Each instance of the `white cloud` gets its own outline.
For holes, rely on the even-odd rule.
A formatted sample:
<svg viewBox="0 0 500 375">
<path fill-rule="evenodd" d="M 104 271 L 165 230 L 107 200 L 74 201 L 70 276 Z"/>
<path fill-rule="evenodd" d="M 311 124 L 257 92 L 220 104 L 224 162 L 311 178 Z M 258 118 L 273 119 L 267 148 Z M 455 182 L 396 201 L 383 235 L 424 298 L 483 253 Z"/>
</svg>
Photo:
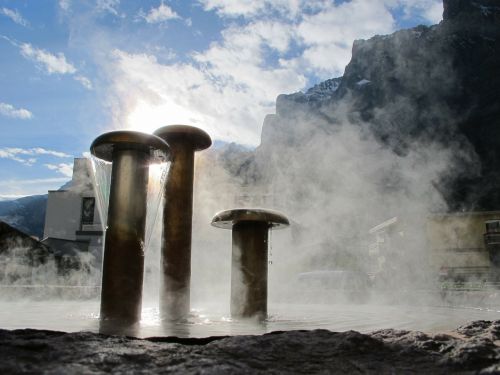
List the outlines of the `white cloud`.
<svg viewBox="0 0 500 375">
<path fill-rule="evenodd" d="M 8 159 L 14 161 L 31 166 L 32 165 L 36 162 L 36 159 L 24 159 L 17 156 L 18 154 L 14 152 L 12 152 L 8 149 L 0 149 L 0 158 Z"/>
<path fill-rule="evenodd" d="M 210 11 L 216 11 L 219 16 L 233 18 L 242 16 L 249 19 L 262 18 L 267 18 L 276 14 L 292 19 L 298 17 L 302 14 L 314 14 L 323 10 L 351 3 L 352 1 L 344 1 L 340 2 L 336 1 L 320 0 L 198 0 L 205 10 Z M 384 6 L 389 9 L 401 8 L 408 17 L 413 17 L 417 16 L 422 17 L 428 21 L 434 23 L 440 21 L 443 9 L 443 0 L 364 0 L 360 2 L 368 8 L 375 3 Z"/>
<path fill-rule="evenodd" d="M 0 114 L 1 114 L 8 117 L 19 119 L 29 119 L 33 118 L 33 114 L 28 110 L 23 108 L 16 108 L 10 104 L 0 102 Z"/>
<path fill-rule="evenodd" d="M 15 200 L 23 197 L 26 195 L 12 194 L 0 194 L 0 201 L 6 201 Z"/>
<path fill-rule="evenodd" d="M 269 2 L 265 1 L 230 1 L 215 0 L 203 2 L 207 9 L 218 9 L 229 14 L 249 14 L 258 15 L 261 10 L 282 5 L 287 9 L 286 16 L 264 17 L 257 16 L 244 24 L 233 23 L 223 31 L 221 41 L 213 43 L 205 51 L 193 53 L 193 63 L 175 64 L 160 64 L 153 55 L 127 53 L 117 50 L 112 70 L 114 84 L 112 100 L 115 104 L 114 122 L 119 126 L 126 125 L 141 130 L 151 130 L 166 123 L 184 122 L 203 127 L 215 138 L 236 141 L 244 144 L 255 145 L 259 143 L 260 131 L 265 114 L 274 112 L 274 103 L 278 94 L 297 91 L 306 87 L 307 81 L 305 74 L 311 71 L 319 72 L 326 77 L 340 74 L 350 58 L 352 43 L 355 39 L 392 31 L 394 26 L 393 18 L 380 0 L 375 3 L 358 0 L 338 5 L 317 2 L 313 12 L 291 22 L 292 14 L 300 3 L 296 1 Z M 298 55 L 287 56 L 292 43 L 299 44 Z M 273 63 L 268 59 L 274 55 Z"/>
<path fill-rule="evenodd" d="M 66 56 L 62 53 L 53 54 L 44 50 L 33 46 L 29 43 L 19 43 L 16 41 L 4 36 L 0 36 L 2 38 L 6 40 L 13 45 L 19 48 L 22 56 L 37 63 L 40 68 L 44 70 L 49 74 L 62 74 L 73 75 L 73 79 L 89 90 L 93 90 L 93 85 L 90 79 L 80 74 L 76 75 L 77 71 L 76 67 L 74 65 L 67 61 Z"/>
<path fill-rule="evenodd" d="M 93 88 L 92 82 L 86 77 L 85 76 L 77 75 L 73 77 L 75 80 L 82 84 L 82 86 L 83 86 L 89 90 L 92 90 Z"/>
<path fill-rule="evenodd" d="M 47 194 L 47 191 L 57 189 L 64 183 L 68 182 L 68 177 L 58 177 L 56 178 L 30 179 L 8 179 L 0 180 L 0 188 L 4 197 L 15 196 L 23 196 L 43 194 Z"/>
<path fill-rule="evenodd" d="M 40 148 L 41 147 L 25 149 L 21 148 L 11 148 L 8 147 L 4 148 L 0 148 L 0 158 L 12 160 L 28 166 L 32 166 L 37 162 L 37 158 L 33 157 L 34 156 L 46 155 L 61 158 L 71 158 L 72 156 L 68 154 L 62 152 Z"/>
<path fill-rule="evenodd" d="M 391 8 L 395 8 L 400 7 L 403 11 L 405 18 L 409 19 L 415 17 L 420 17 L 429 22 L 434 24 L 439 22 L 442 20 L 443 8 L 443 0 L 386 0 L 387 5 Z"/>
<path fill-rule="evenodd" d="M 219 14 L 223 16 L 227 16 L 254 15 L 259 11 L 265 7 L 266 1 L 260 0 L 233 0 L 235 1 L 227 0 L 200 0 L 206 10 L 216 10 Z"/>
<path fill-rule="evenodd" d="M 319 0 L 237 0 L 198 0 L 203 5 L 205 10 L 215 10 L 221 17 L 236 17 L 241 16 L 251 18 L 263 14 L 268 14 L 273 12 L 277 12 L 281 14 L 285 14 L 293 17 L 299 13 L 302 5 L 309 7 L 313 7 L 323 1 Z"/>
<path fill-rule="evenodd" d="M 113 94 L 118 100 L 118 104 L 115 108 L 115 123 L 129 126 L 136 129 L 150 131 L 166 123 L 188 123 L 202 127 L 217 139 L 232 140 L 245 144 L 255 145 L 259 143 L 260 129 L 264 115 L 274 111 L 274 100 L 278 94 L 297 90 L 304 87 L 306 80 L 304 76 L 291 69 L 281 66 L 265 67 L 265 50 L 270 47 L 279 51 L 285 51 L 288 45 L 287 28 L 262 22 L 250 25 L 242 29 L 230 29 L 223 33 L 223 42 L 215 43 L 205 52 L 196 54 L 194 63 L 178 64 L 160 64 L 154 56 L 142 54 L 130 54 L 123 51 L 116 51 L 113 70 L 114 89 Z M 266 39 L 267 31 L 286 34 L 280 38 Z"/>
<path fill-rule="evenodd" d="M 33 184 L 48 183 L 52 183 L 56 182 L 56 183 L 69 181 L 64 177 L 57 177 L 55 178 L 31 179 L 17 180 L 12 180 L 0 181 L 0 186 L 4 186 L 4 185 L 12 183 L 21 184 Z"/>
<path fill-rule="evenodd" d="M 113 121 L 116 127 L 126 126 L 148 132 L 168 123 L 188 123 L 205 128 L 215 139 L 230 140 L 250 145 L 258 144 L 263 120 L 266 114 L 274 112 L 276 95 L 303 90 L 313 82 L 341 75 L 350 59 L 353 41 L 393 32 L 397 25 L 393 14 L 400 14 L 401 10 L 410 17 L 435 18 L 440 8 L 433 9 L 439 0 L 355 0 L 339 2 L 328 0 L 197 0 L 206 11 L 214 11 L 222 18 L 232 18 L 225 25 L 218 40 L 212 43 L 204 50 L 192 52 L 190 60 L 181 63 L 165 62 L 157 51 L 144 49 L 148 53 L 132 53 L 117 49 L 108 70 L 112 83 L 108 104 L 113 108 Z M 153 11 L 166 5 L 159 6 L 148 13 L 151 21 L 162 18 Z"/>
<path fill-rule="evenodd" d="M 443 2 L 440 0 L 428 0 L 426 6 L 422 8 L 423 13 L 423 17 L 430 22 L 434 24 L 438 23 L 442 20 L 443 10 Z"/>
<path fill-rule="evenodd" d="M 232 26 L 223 33 L 243 35 L 251 33 L 250 38 L 258 36 L 262 43 L 281 54 L 287 51 L 291 40 L 299 44 L 303 51 L 293 58 L 280 57 L 280 63 L 285 67 L 294 67 L 298 70 L 325 70 L 327 75 L 341 72 L 349 60 L 353 41 L 357 39 L 370 37 L 376 34 L 390 33 L 394 30 L 394 19 L 383 1 L 355 0 L 338 4 L 319 0 L 306 2 L 285 0 L 277 1 L 260 0 L 256 1 L 202 0 L 207 9 L 218 9 L 226 14 L 245 15 L 255 16 L 246 26 Z M 261 17 L 256 14 L 271 7 L 275 8 L 286 9 L 285 16 L 267 17 Z M 310 11 L 301 13 L 299 19 L 289 18 L 290 15 L 299 13 L 297 9 Z M 222 49 L 226 48 L 227 44 L 223 44 Z"/>
<path fill-rule="evenodd" d="M 96 7 L 97 11 L 102 12 L 107 12 L 116 16 L 120 16 L 117 8 L 118 8 L 120 4 L 120 0 L 96 0 Z"/>
<path fill-rule="evenodd" d="M 341 75 L 351 56 L 352 45 L 355 39 L 365 39 L 377 34 L 387 34 L 394 30 L 395 22 L 391 14 L 382 1 L 353 0 L 338 5 L 332 4 L 326 6 L 320 11 L 314 14 L 304 16 L 297 28 L 297 34 L 304 46 L 304 52 L 295 62 L 299 67 L 312 71 L 324 77 Z"/>
<path fill-rule="evenodd" d="M 178 14 L 168 6 L 162 3 L 156 8 L 151 8 L 149 12 L 142 16 L 146 21 L 148 23 L 159 23 L 174 19 L 180 18 Z"/>
<path fill-rule="evenodd" d="M 14 22 L 20 25 L 25 27 L 29 26 L 29 22 L 25 19 L 23 17 L 17 10 L 12 10 L 4 7 L 0 9 L 0 13 L 6 16 L 12 20 Z"/>
<path fill-rule="evenodd" d="M 68 11 L 71 5 L 71 0 L 59 0 L 59 7 L 64 11 Z"/>
<path fill-rule="evenodd" d="M 66 59 L 63 53 L 59 53 L 56 55 L 50 53 L 42 49 L 35 48 L 30 43 L 24 43 L 20 45 L 21 54 L 25 57 L 32 60 L 42 65 L 43 68 L 50 74 L 56 73 L 61 74 L 73 74 L 76 72 L 76 68 L 70 63 Z"/>
<path fill-rule="evenodd" d="M 51 170 L 54 170 L 58 172 L 67 177 L 72 177 L 73 171 L 73 164 L 71 163 L 60 163 L 58 164 L 44 164 L 44 166 Z"/>
<path fill-rule="evenodd" d="M 367 38 L 372 36 L 377 33 L 387 33 L 392 31 L 394 26 L 394 21 L 391 15 L 382 2 L 378 1 L 352 0 L 352 1 L 326 7 L 316 14 L 304 16 L 302 21 L 298 27 L 298 34 L 307 45 L 322 44 L 332 44 L 341 43 L 351 45 L 353 39 Z"/>
<path fill-rule="evenodd" d="M 74 156 L 65 153 L 52 150 L 48 150 L 43 148 L 38 147 L 38 148 L 25 149 L 21 152 L 28 155 L 49 155 L 61 158 L 71 158 Z"/>
</svg>

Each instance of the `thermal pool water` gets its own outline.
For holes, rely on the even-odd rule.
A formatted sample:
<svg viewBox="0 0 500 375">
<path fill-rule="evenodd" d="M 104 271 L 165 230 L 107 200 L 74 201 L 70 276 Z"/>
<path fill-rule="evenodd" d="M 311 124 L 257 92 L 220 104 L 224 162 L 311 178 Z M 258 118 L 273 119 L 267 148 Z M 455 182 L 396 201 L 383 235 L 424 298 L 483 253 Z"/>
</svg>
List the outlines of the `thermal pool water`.
<svg viewBox="0 0 500 375">
<path fill-rule="evenodd" d="M 143 309 L 142 318 L 137 336 L 142 337 L 160 336 L 201 337 L 225 335 L 258 334 L 275 331 L 325 329 L 336 331 L 355 330 L 364 333 L 379 329 L 392 328 L 396 329 L 417 330 L 426 332 L 447 331 L 474 320 L 500 320 L 500 308 L 477 308 L 471 307 L 391 305 L 375 304 L 309 304 L 305 305 L 293 304 L 269 304 L 269 319 L 262 323 L 234 321 L 230 319 L 228 311 L 222 311 L 220 306 L 206 306 L 192 309 L 192 317 L 185 323 L 161 324 L 157 308 L 146 305 Z M 67 332 L 86 331 L 98 332 L 98 323 L 99 301 L 95 300 L 78 301 L 72 300 L 26 301 L 0 301 L 0 328 L 12 330 L 26 328 L 54 330 Z"/>
</svg>

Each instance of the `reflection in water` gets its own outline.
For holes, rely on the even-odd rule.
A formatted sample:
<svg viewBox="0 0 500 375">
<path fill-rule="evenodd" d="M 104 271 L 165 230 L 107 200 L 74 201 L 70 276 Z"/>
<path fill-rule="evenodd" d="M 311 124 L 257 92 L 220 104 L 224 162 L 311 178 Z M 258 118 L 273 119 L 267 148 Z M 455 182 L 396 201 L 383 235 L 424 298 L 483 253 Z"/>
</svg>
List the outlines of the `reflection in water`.
<svg viewBox="0 0 500 375">
<path fill-rule="evenodd" d="M 177 323 L 160 322 L 157 307 L 144 306 L 142 313 L 142 318 L 139 327 L 127 327 L 126 331 L 120 332 L 110 329 L 109 333 L 123 334 L 140 337 L 165 336 L 190 337 L 200 337 L 251 334 L 261 334 L 274 331 L 302 329 L 328 329 L 334 331 L 354 330 L 364 332 L 385 328 L 406 329 L 425 331 L 443 331 L 450 330 L 473 320 L 491 320 L 500 319 L 500 311 L 475 308 L 440 306 L 379 305 L 375 304 L 355 305 L 344 304 L 332 305 L 309 305 L 269 304 L 269 319 L 261 324 L 256 322 L 231 320 L 227 311 L 221 311 L 220 307 L 207 305 L 202 308 L 193 309 L 191 317 L 185 322 Z M 85 330 L 95 332 L 99 331 L 99 301 L 0 301 L 0 328 L 7 329 L 31 328 L 56 330 L 72 332 Z"/>
<path fill-rule="evenodd" d="M 190 331 L 191 333 L 191 324 L 187 322 L 174 323 L 170 321 L 162 321 L 160 324 L 159 334 L 155 336 L 165 336 L 188 337 L 192 337 Z"/>
</svg>

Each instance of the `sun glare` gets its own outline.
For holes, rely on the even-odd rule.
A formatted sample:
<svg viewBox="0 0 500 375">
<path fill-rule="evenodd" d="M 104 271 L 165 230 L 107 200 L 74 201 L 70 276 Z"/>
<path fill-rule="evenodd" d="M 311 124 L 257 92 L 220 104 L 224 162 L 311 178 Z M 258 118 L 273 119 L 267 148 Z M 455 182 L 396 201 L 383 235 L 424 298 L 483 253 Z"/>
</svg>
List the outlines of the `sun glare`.
<svg viewBox="0 0 500 375">
<path fill-rule="evenodd" d="M 197 123 L 201 123 L 199 114 L 197 114 L 175 103 L 164 103 L 157 105 L 153 105 L 143 100 L 138 100 L 138 101 L 135 107 L 128 115 L 126 119 L 126 125 L 128 129 L 150 133 L 162 126 L 173 124 L 180 124 L 197 125 Z"/>
</svg>

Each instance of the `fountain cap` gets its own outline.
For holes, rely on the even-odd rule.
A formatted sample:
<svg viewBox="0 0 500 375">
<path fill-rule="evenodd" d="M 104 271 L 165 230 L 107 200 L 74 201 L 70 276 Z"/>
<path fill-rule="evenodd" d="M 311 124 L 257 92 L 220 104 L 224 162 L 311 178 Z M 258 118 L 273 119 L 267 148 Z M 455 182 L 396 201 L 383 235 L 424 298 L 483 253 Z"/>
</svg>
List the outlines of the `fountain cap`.
<svg viewBox="0 0 500 375">
<path fill-rule="evenodd" d="M 166 162 L 170 153 L 170 149 L 167 143 L 162 139 L 154 135 L 135 131 L 122 130 L 105 133 L 97 137 L 92 143 L 90 147 L 90 153 L 100 159 L 111 162 L 112 160 L 113 151 L 116 147 L 142 150 L 150 153 L 151 162 Z"/>
<path fill-rule="evenodd" d="M 212 220 L 211 225 L 223 229 L 231 229 L 236 224 L 242 222 L 267 222 L 270 228 L 281 229 L 289 226 L 289 220 L 284 215 L 277 211 L 259 208 L 238 208 L 222 211 L 217 213 Z"/>
<path fill-rule="evenodd" d="M 167 125 L 156 130 L 153 134 L 163 139 L 169 144 L 182 143 L 191 145 L 195 151 L 203 150 L 211 146 L 212 142 L 208 133 L 201 129 L 190 125 Z"/>
</svg>

